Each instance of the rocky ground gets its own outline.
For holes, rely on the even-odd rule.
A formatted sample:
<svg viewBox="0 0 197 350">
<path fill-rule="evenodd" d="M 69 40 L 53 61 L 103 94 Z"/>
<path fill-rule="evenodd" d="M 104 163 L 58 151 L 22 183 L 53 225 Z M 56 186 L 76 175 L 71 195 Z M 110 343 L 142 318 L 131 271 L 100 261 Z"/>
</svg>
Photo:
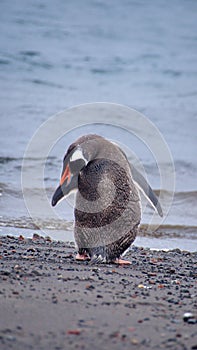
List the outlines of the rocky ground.
<svg viewBox="0 0 197 350">
<path fill-rule="evenodd" d="M 168 251 L 153 251 L 146 249 L 133 247 L 125 257 L 131 261 L 131 266 L 103 265 L 92 265 L 87 262 L 75 262 L 75 248 L 71 243 L 55 242 L 49 238 L 45 239 L 35 234 L 32 239 L 17 238 L 5 236 L 0 238 L 0 350 L 14 349 L 18 350 L 37 349 L 57 350 L 64 349 L 104 350 L 137 349 L 197 349 L 197 253 L 191 253 L 178 250 Z"/>
</svg>

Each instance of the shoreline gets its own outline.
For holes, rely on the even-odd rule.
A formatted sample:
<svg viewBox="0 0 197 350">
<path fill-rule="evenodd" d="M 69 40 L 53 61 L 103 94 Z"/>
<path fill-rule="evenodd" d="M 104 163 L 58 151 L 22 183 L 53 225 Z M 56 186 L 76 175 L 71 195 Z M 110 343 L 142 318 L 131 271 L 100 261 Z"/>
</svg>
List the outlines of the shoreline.
<svg viewBox="0 0 197 350">
<path fill-rule="evenodd" d="M 0 303 L 0 311 L 2 316 L 0 320 L 0 342 L 2 350 L 13 349 L 85 349 L 128 349 L 132 348 L 141 349 L 197 349 L 197 293 L 196 276 L 197 253 L 182 251 L 176 249 L 169 251 L 157 251 L 133 246 L 126 256 L 131 262 L 131 266 L 118 266 L 114 264 L 104 265 L 91 265 L 86 262 L 75 262 L 75 244 L 51 240 L 34 234 L 33 239 L 26 239 L 22 237 L 0 236 L 0 278 L 1 282 Z"/>
<path fill-rule="evenodd" d="M 179 233 L 171 230 L 167 224 L 165 228 L 163 227 L 155 232 L 147 232 L 142 224 L 141 229 L 136 238 L 132 246 L 142 247 L 146 249 L 155 250 L 166 250 L 179 249 L 182 251 L 197 252 L 197 236 L 196 227 L 194 231 L 192 227 L 188 227 L 187 233 L 183 232 L 182 233 L 178 226 Z M 33 235 L 37 232 L 44 237 L 51 237 L 52 240 L 56 241 L 60 241 L 64 243 L 69 242 L 74 242 L 74 237 L 73 230 L 48 230 L 50 229 L 40 230 L 31 229 L 16 227 L 1 227 L 0 238 L 6 236 L 12 236 L 18 238 L 20 234 L 26 239 L 32 239 Z"/>
</svg>

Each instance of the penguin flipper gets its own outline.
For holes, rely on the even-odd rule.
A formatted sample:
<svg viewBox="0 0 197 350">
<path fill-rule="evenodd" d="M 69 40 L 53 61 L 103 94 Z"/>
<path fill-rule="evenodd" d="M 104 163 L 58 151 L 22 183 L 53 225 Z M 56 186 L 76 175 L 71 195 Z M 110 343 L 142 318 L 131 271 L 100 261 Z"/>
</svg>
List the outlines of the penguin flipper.
<svg viewBox="0 0 197 350">
<path fill-rule="evenodd" d="M 152 189 L 146 180 L 143 176 L 128 160 L 126 155 L 120 147 L 114 142 L 113 142 L 119 150 L 123 155 L 128 162 L 130 167 L 133 180 L 135 184 L 143 194 L 145 197 L 156 211 L 157 211 L 160 216 L 163 217 L 163 212 L 161 206 L 157 197 L 154 193 Z"/>
<path fill-rule="evenodd" d="M 130 164 L 132 176 L 134 182 L 141 192 L 142 192 L 149 202 L 157 211 L 160 216 L 163 217 L 163 212 L 161 206 L 157 197 L 154 193 L 152 189 L 146 180 L 143 176 L 134 166 Z"/>
</svg>

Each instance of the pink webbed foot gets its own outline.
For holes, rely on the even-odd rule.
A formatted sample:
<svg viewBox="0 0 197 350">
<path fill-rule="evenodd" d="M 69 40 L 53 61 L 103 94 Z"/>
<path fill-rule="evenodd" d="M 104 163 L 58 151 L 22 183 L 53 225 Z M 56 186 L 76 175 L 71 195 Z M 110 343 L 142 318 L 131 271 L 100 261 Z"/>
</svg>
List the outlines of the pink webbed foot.
<svg viewBox="0 0 197 350">
<path fill-rule="evenodd" d="M 130 261 L 119 258 L 117 258 L 114 262 L 115 264 L 122 265 L 131 265 L 131 262 Z"/>
<path fill-rule="evenodd" d="M 90 259 L 89 255 L 85 254 L 81 254 L 77 253 L 76 258 L 77 261 L 83 261 L 90 260 Z"/>
</svg>

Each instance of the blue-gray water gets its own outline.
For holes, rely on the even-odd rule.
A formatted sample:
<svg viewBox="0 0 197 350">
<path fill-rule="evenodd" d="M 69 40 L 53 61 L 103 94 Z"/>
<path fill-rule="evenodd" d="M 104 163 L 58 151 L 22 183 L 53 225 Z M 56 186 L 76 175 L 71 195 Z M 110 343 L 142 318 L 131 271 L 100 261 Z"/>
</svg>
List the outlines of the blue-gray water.
<svg viewBox="0 0 197 350">
<path fill-rule="evenodd" d="M 39 126 L 53 114 L 77 104 L 96 101 L 113 102 L 130 106 L 144 113 L 159 129 L 171 149 L 176 171 L 176 188 L 174 202 L 164 225 L 169 225 L 166 231 L 173 240 L 181 233 L 182 247 L 196 248 L 197 218 L 197 189 L 196 182 L 197 164 L 196 160 L 197 98 L 197 2 L 190 0 L 175 0 L 169 3 L 164 0 L 138 1 L 95 1 L 89 0 L 79 1 L 28 1 L 22 0 L 10 2 L 2 0 L 0 6 L 0 105 L 1 127 L 0 150 L 0 184 L 1 188 L 0 207 L 0 218 L 1 234 L 31 234 L 34 229 L 24 203 L 21 190 L 21 167 L 24 151 L 30 139 Z M 57 153 L 47 161 L 45 182 L 49 198 L 58 182 L 61 168 L 62 154 Z M 151 160 L 142 158 L 151 186 L 158 189 L 157 177 Z M 43 226 L 49 226 L 51 235 L 58 238 L 58 222 L 43 222 Z M 66 228 L 70 231 L 73 218 L 72 210 L 67 208 L 65 212 Z M 64 225 L 60 226 L 61 238 L 64 237 Z M 145 224 L 149 214 L 149 210 L 143 219 Z M 42 221 L 42 210 L 40 209 L 40 221 Z M 191 244 L 187 245 L 188 239 L 192 239 Z M 107 122 L 113 123 L 113 116 Z M 64 210 L 62 202 L 60 210 Z M 65 240 L 70 236 L 65 234 Z M 178 239 L 175 244 L 179 245 Z"/>
</svg>

